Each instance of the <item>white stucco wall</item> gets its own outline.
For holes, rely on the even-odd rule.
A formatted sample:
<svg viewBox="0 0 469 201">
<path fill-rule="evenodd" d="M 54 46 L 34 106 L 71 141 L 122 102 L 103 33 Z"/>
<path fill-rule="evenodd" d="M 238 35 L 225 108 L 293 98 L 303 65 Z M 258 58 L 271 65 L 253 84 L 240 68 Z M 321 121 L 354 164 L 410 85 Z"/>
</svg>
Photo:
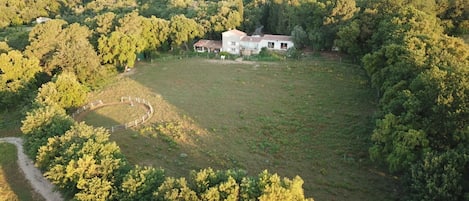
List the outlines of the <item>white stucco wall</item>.
<svg viewBox="0 0 469 201">
<path fill-rule="evenodd" d="M 281 50 L 285 51 L 290 48 L 294 46 L 294 43 L 291 41 L 272 40 L 271 40 L 261 40 L 259 44 L 259 48 L 266 47 L 271 50 Z M 269 48 L 268 45 L 269 42 L 273 42 L 274 43 L 274 47 L 273 48 Z M 286 43 L 287 44 L 287 48 L 286 49 L 282 49 L 281 46 L 282 43 Z"/>
<path fill-rule="evenodd" d="M 263 47 L 267 47 L 270 50 L 276 50 L 285 51 L 290 48 L 294 46 L 294 44 L 291 40 L 289 36 L 281 35 L 271 35 L 267 34 L 263 36 L 247 36 L 244 32 L 237 30 L 231 30 L 222 33 L 222 51 L 238 55 L 242 50 L 243 53 L 248 52 L 251 54 L 258 54 Z M 267 45 L 271 42 L 274 44 L 272 48 Z M 286 44 L 286 48 L 282 48 L 282 44 Z"/>
<path fill-rule="evenodd" d="M 239 54 L 240 52 L 240 43 L 241 37 L 245 36 L 246 34 L 243 35 L 235 34 L 229 31 L 222 33 L 222 51 L 227 52 L 231 54 Z"/>
<path fill-rule="evenodd" d="M 241 41 L 241 44 L 240 42 L 242 49 L 248 50 L 253 52 L 252 53 L 256 54 L 260 52 L 259 43 L 260 42 L 245 41 Z"/>
</svg>

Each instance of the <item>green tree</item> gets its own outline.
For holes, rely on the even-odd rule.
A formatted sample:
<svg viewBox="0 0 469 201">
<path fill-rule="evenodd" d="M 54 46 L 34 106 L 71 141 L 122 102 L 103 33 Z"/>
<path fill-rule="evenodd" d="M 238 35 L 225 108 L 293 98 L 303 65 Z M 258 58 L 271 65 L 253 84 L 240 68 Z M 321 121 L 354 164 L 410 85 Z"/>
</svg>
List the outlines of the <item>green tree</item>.
<svg viewBox="0 0 469 201">
<path fill-rule="evenodd" d="M 334 1 L 326 1 L 325 4 L 326 16 L 323 21 L 323 24 L 319 28 L 320 34 L 314 34 L 312 38 L 310 38 L 314 44 L 319 45 L 320 48 L 329 49 L 329 50 L 335 45 L 334 42 L 337 38 L 337 33 L 340 27 L 347 25 L 348 23 L 355 15 L 360 9 L 356 6 L 355 0 L 336 0 Z"/>
<path fill-rule="evenodd" d="M 142 39 L 146 41 L 146 45 L 145 50 L 147 58 L 151 52 L 155 52 L 160 47 L 168 40 L 169 34 L 169 21 L 152 16 L 151 18 L 147 18 L 143 20 L 142 27 L 142 31 L 141 35 Z"/>
<path fill-rule="evenodd" d="M 184 9 L 190 7 L 193 3 L 193 1 L 191 0 L 169 0 L 168 3 L 168 7 L 173 8 L 179 8 Z"/>
<path fill-rule="evenodd" d="M 90 88 L 95 88 L 99 86 L 107 76 L 106 69 L 101 68 L 100 60 L 92 45 L 90 44 L 89 39 L 91 35 L 91 31 L 86 27 L 76 23 L 69 25 L 64 21 L 60 20 L 52 20 L 33 28 L 30 34 L 30 45 L 26 47 L 26 54 L 30 57 L 35 57 L 39 59 L 44 67 L 44 71 L 51 76 L 60 72 L 71 72 L 75 74 L 80 82 Z"/>
<path fill-rule="evenodd" d="M 170 37 L 172 47 L 178 47 L 183 44 L 186 48 L 188 50 L 189 48 L 186 42 L 190 42 L 194 38 L 203 36 L 205 32 L 204 33 L 203 27 L 198 24 L 195 20 L 187 18 L 183 15 L 176 15 L 172 17 L 171 16 L 169 27 L 170 31 L 169 34 L 169 39 Z"/>
<path fill-rule="evenodd" d="M 53 0 L 38 0 L 34 1 L 20 0 L 2 0 L 0 3 L 0 13 L 3 13 L 0 17 L 0 28 L 6 27 L 10 25 L 20 25 L 30 23 L 34 18 L 42 16 L 47 16 L 54 15 L 58 14 L 60 7 L 59 1 Z"/>
<path fill-rule="evenodd" d="M 135 38 L 135 36 L 125 34 L 121 32 L 116 31 L 111 33 L 110 37 L 102 36 L 98 41 L 98 46 L 99 54 L 101 58 L 102 62 L 112 64 L 119 66 L 124 66 L 126 71 L 128 67 L 132 67 L 135 65 L 136 55 L 138 50 L 136 45 L 140 39 Z"/>
<path fill-rule="evenodd" d="M 467 187 L 464 188 L 465 183 L 463 174 L 464 170 L 463 170 L 469 163 L 469 156 L 467 152 L 467 148 L 462 149 L 464 150 L 458 149 L 442 153 L 431 152 L 427 153 L 423 159 L 423 162 L 412 165 L 411 183 L 412 182 L 411 188 L 413 200 L 443 200 L 454 201 L 467 199 Z"/>
<path fill-rule="evenodd" d="M 96 27 L 93 30 L 100 34 L 104 34 L 105 35 L 110 33 L 114 28 L 116 18 L 116 14 L 112 12 L 109 12 L 102 14 L 94 17 L 96 25 L 92 27 Z"/>
<path fill-rule="evenodd" d="M 11 24 L 20 24 L 24 21 L 17 14 L 21 9 L 21 8 L 25 6 L 24 2 L 22 1 L 15 1 L 11 2 L 3 1 L 1 2 L 0 3 L 0 13 L 3 13 L 0 17 L 0 28 L 4 28 L 10 25 Z"/>
<path fill-rule="evenodd" d="M 130 35 L 140 35 L 142 31 L 142 24 L 145 18 L 139 15 L 139 14 L 136 10 L 125 15 L 121 18 L 118 21 L 118 27 L 116 27 L 116 30 L 125 34 Z"/>
<path fill-rule="evenodd" d="M 162 43 L 166 42 L 168 38 L 169 32 L 169 22 L 166 20 L 154 17 L 147 18 L 140 16 L 137 12 L 133 12 L 126 15 L 119 20 L 119 27 L 116 27 L 117 31 L 121 32 L 129 36 L 135 40 L 135 44 L 137 53 L 144 51 L 156 51 L 156 49 L 160 47 Z"/>
<path fill-rule="evenodd" d="M 63 135 L 73 124 L 74 120 L 65 113 L 65 110 L 54 105 L 55 106 L 45 106 L 34 109 L 26 114 L 26 116 L 22 123 L 21 131 L 25 134 L 25 149 L 27 153 L 31 158 L 35 159 L 39 148 L 47 143 L 50 137 Z"/>
<path fill-rule="evenodd" d="M 122 191 L 116 199 L 124 201 L 143 200 L 148 200 L 146 201 L 154 200 L 152 192 L 165 181 L 165 175 L 163 169 L 156 169 L 152 167 L 146 167 L 136 166 L 126 174 L 123 179 L 120 190 Z"/>
<path fill-rule="evenodd" d="M 177 179 L 171 177 L 167 177 L 163 183 L 163 184 L 158 187 L 158 188 L 153 194 L 156 200 L 179 201 L 179 200 L 192 201 L 196 201 L 200 200 L 195 192 L 189 187 L 185 178 L 181 178 Z"/>
<path fill-rule="evenodd" d="M 0 108 L 4 108 L 11 107 L 18 104 L 27 101 L 36 89 L 37 80 L 36 79 L 37 76 L 42 70 L 37 59 L 33 58 L 30 59 L 23 56 L 21 52 L 13 50 L 6 53 L 0 54 L 0 101 L 1 105 Z"/>
<path fill-rule="evenodd" d="M 360 55 L 360 56 L 364 54 L 364 52 L 359 42 L 360 38 L 360 31 L 361 33 L 360 26 L 358 20 L 354 20 L 349 24 L 340 28 L 339 29 L 337 33 L 337 38 L 334 43 L 343 51 L 348 53 L 351 55 Z"/>
<path fill-rule="evenodd" d="M 25 54 L 29 57 L 34 57 L 39 59 L 42 66 L 46 65 L 46 64 L 53 56 L 55 52 L 58 47 L 59 37 L 62 32 L 64 26 L 67 25 L 67 22 L 62 20 L 50 20 L 50 21 L 40 24 L 34 27 L 31 31 L 29 35 L 29 39 L 30 45 L 26 46 Z M 46 72 L 50 72 L 51 69 L 47 66 L 45 66 Z"/>
<path fill-rule="evenodd" d="M 325 34 L 327 34 L 323 31 L 324 27 L 324 16 L 327 16 L 326 4 L 319 1 L 301 1 L 288 10 L 290 14 L 289 18 L 285 17 L 282 18 L 290 19 L 289 28 L 285 28 L 292 31 L 295 26 L 301 26 L 308 36 L 304 43 L 308 46 L 313 48 L 319 50 L 324 48 Z"/>
<path fill-rule="evenodd" d="M 92 1 L 88 1 L 86 4 L 85 9 L 90 10 L 97 13 L 100 11 L 107 9 L 111 10 L 114 9 L 124 9 L 133 10 L 137 5 L 137 1 L 133 0 L 94 0 Z"/>
<path fill-rule="evenodd" d="M 40 148 L 36 160 L 36 165 L 42 169 L 46 170 L 45 176 L 58 186 L 63 189 L 75 195 L 74 199 L 79 200 L 109 200 L 113 196 L 112 191 L 115 185 L 116 177 L 120 176 L 118 173 L 123 166 L 127 165 L 116 143 L 109 141 L 109 132 L 103 128 L 93 128 L 82 123 L 75 125 L 63 135 L 54 137 L 48 140 L 48 143 Z"/>
<path fill-rule="evenodd" d="M 58 14 L 59 14 L 60 8 L 60 2 L 55 0 L 39 0 L 35 1 L 24 1 L 24 3 L 28 5 L 25 8 L 21 9 L 19 13 L 22 18 L 25 19 L 25 22 L 29 22 L 35 18 L 37 17 L 46 16 L 54 16 Z"/>
<path fill-rule="evenodd" d="M 302 186 L 304 182 L 301 178 L 297 176 L 292 180 L 286 178 L 282 179 L 276 174 L 271 174 L 264 170 L 258 177 L 259 179 L 258 184 L 260 189 L 262 193 L 260 197 L 257 198 L 261 201 L 274 200 L 298 200 L 296 201 L 305 200 L 313 200 L 311 199 L 305 199 L 303 190 Z"/>
<path fill-rule="evenodd" d="M 465 0 L 436 0 L 436 9 L 437 15 L 442 21 L 442 23 L 448 33 L 453 34 L 464 34 L 468 33 L 469 29 L 468 23 L 469 9 L 469 2 Z"/>
<path fill-rule="evenodd" d="M 85 19 L 85 23 L 93 33 L 90 42 L 94 47 L 98 47 L 98 40 L 102 35 L 106 36 L 110 34 L 111 32 L 115 31 L 115 27 L 117 27 L 117 16 L 115 13 L 111 12 L 108 12 L 95 16 L 91 18 L 89 17 Z"/>
<path fill-rule="evenodd" d="M 293 24 L 290 20 L 292 18 L 289 14 L 289 10 L 290 6 L 288 1 L 278 0 L 273 0 L 275 1 L 271 1 L 267 4 L 265 14 L 262 21 L 266 23 L 265 26 L 265 31 L 276 34 L 287 34 L 291 31 L 289 26 Z"/>
<path fill-rule="evenodd" d="M 353 0 L 336 0 L 332 2 L 331 1 L 328 7 L 328 14 L 324 20 L 324 24 L 326 25 L 331 24 L 336 24 L 344 22 L 350 20 L 355 14 L 359 9 L 358 7 L 357 9 L 356 2 Z"/>
<path fill-rule="evenodd" d="M 193 183 L 194 189 L 202 200 L 239 200 L 240 198 L 239 192 L 240 188 L 239 184 L 242 178 L 246 176 L 246 172 L 242 171 L 235 171 L 231 170 L 223 171 L 215 171 L 211 168 L 207 168 L 199 171 L 192 171 L 191 174 L 190 181 Z"/>
<path fill-rule="evenodd" d="M 240 26 L 243 18 L 243 8 L 242 1 L 240 0 L 233 1 L 235 0 L 231 1 L 219 1 L 217 7 L 217 11 L 215 15 L 211 15 L 210 20 L 211 26 L 211 30 L 215 31 L 216 32 L 222 32 L 224 31 L 233 29 Z"/>
<path fill-rule="evenodd" d="M 391 171 L 400 171 L 406 168 L 410 168 L 412 164 L 420 160 L 421 155 L 426 151 L 428 151 L 429 141 L 424 131 L 422 130 L 415 130 L 406 126 L 405 122 L 402 122 L 401 118 L 391 114 L 387 114 L 385 118 L 377 122 L 376 129 L 373 133 L 372 138 L 376 145 L 384 145 L 383 147 L 377 146 L 373 146 L 370 150 L 370 152 L 372 159 L 377 160 L 382 156 L 386 156 L 385 159 Z"/>
<path fill-rule="evenodd" d="M 107 36 L 102 35 L 98 42 L 98 49 L 103 62 L 125 67 L 126 69 L 129 67 L 133 67 L 137 58 L 136 55 L 144 51 L 155 51 L 161 44 L 167 40 L 170 31 L 169 27 L 169 23 L 165 20 L 154 17 L 148 18 L 142 17 L 136 12 L 132 12 L 119 19 L 119 25 L 114 32 Z"/>
<path fill-rule="evenodd" d="M 291 33 L 292 39 L 294 43 L 296 48 L 300 49 L 306 46 L 306 42 L 308 37 L 307 33 L 305 32 L 301 26 L 298 25 L 294 27 Z"/>
<path fill-rule="evenodd" d="M 41 105 L 58 105 L 59 107 L 67 109 L 80 106 L 86 102 L 87 96 L 87 91 L 85 87 L 78 82 L 76 76 L 72 73 L 62 73 L 55 77 L 52 81 L 45 84 L 40 88 L 35 100 L 35 101 Z"/>
<path fill-rule="evenodd" d="M 423 12 L 412 6 L 399 7 L 403 2 L 382 1 L 376 5 L 375 20 L 373 30 L 367 36 L 372 52 L 363 57 L 364 67 L 371 79 L 372 85 L 380 91 L 380 114 L 372 136 L 373 146 L 369 149 L 372 159 L 385 162 L 391 171 L 399 171 L 408 182 L 406 187 L 410 190 L 412 199 L 419 200 L 460 200 L 465 198 L 468 187 L 463 180 L 468 174 L 467 169 L 458 167 L 467 167 L 467 154 L 468 126 L 467 94 L 469 86 L 467 68 L 469 59 L 469 48 L 462 40 L 444 35 L 440 22 L 431 12 Z M 357 24 L 362 23 L 359 30 L 363 33 L 363 22 L 357 21 Z M 356 41 L 362 40 L 359 35 Z"/>
<path fill-rule="evenodd" d="M 7 53 L 11 50 L 10 45 L 9 47 L 8 43 L 2 41 L 1 43 L 0 41 L 0 54 Z"/>
<path fill-rule="evenodd" d="M 244 4 L 243 15 L 242 29 L 249 33 L 253 33 L 254 32 L 256 28 L 260 27 L 262 25 L 266 25 L 264 21 L 264 17 L 266 10 L 267 5 L 267 1 L 257 0 L 251 0 L 253 1 L 248 1 Z"/>
<path fill-rule="evenodd" d="M 91 88 L 95 87 L 101 83 L 100 79 L 107 76 L 103 74 L 99 58 L 92 45 L 90 44 L 89 39 L 91 32 L 87 27 L 76 24 L 72 24 L 63 30 L 59 36 L 60 42 L 59 40 L 54 54 L 47 64 L 50 71 L 59 72 L 71 72 L 75 74 L 80 82 L 81 83 Z"/>
</svg>

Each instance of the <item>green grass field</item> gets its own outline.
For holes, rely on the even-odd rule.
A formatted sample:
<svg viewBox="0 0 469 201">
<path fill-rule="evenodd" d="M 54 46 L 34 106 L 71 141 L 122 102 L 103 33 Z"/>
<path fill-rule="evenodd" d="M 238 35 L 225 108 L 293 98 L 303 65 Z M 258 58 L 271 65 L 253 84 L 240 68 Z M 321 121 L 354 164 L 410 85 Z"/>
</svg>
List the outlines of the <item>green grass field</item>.
<svg viewBox="0 0 469 201">
<path fill-rule="evenodd" d="M 0 151 L 1 155 L 0 160 L 0 200 L 5 200 L 12 201 L 16 200 L 25 201 L 41 201 L 44 199 L 42 197 L 34 192 L 28 182 L 20 171 L 16 161 L 17 160 L 16 149 L 14 145 L 0 142 Z"/>
<path fill-rule="evenodd" d="M 149 100 L 155 109 L 155 114 L 149 122 L 136 129 L 113 133 L 111 138 L 117 142 L 131 163 L 143 165 L 151 165 L 164 168 L 169 176 L 187 176 L 190 170 L 211 167 L 218 169 L 235 168 L 246 169 L 249 174 L 255 175 L 265 169 L 283 176 L 292 178 L 297 175 L 301 176 L 305 181 L 304 187 L 306 195 L 317 200 L 394 200 L 398 195 L 396 179 L 383 173 L 369 161 L 368 152 L 370 134 L 373 126 L 372 117 L 375 110 L 374 96 L 360 67 L 328 61 L 313 60 L 266 63 L 220 61 L 191 58 L 182 60 L 172 59 L 150 63 L 138 63 L 136 69 L 105 89 L 91 95 L 90 100 L 117 100 L 122 96 L 137 96 Z M 138 110 L 126 111 L 116 108 L 102 113 L 93 114 L 91 118 L 94 125 L 116 124 Z"/>
</svg>

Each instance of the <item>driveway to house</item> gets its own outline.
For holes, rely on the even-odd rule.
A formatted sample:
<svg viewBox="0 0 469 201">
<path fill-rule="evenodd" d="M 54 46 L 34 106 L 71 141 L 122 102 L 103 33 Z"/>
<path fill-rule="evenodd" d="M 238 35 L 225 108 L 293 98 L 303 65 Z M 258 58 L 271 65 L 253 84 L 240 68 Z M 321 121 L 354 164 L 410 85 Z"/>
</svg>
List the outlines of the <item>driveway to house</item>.
<svg viewBox="0 0 469 201">
<path fill-rule="evenodd" d="M 35 167 L 33 161 L 27 157 L 24 153 L 23 148 L 23 141 L 21 138 L 13 137 L 7 137 L 3 138 L 0 138 L 0 142 L 5 142 L 13 144 L 17 147 L 18 164 L 23 173 L 25 177 L 30 183 L 32 187 L 35 191 L 41 195 L 48 201 L 62 201 L 64 200 L 59 192 L 54 191 L 54 185 L 45 178 L 42 174 L 40 170 Z"/>
</svg>

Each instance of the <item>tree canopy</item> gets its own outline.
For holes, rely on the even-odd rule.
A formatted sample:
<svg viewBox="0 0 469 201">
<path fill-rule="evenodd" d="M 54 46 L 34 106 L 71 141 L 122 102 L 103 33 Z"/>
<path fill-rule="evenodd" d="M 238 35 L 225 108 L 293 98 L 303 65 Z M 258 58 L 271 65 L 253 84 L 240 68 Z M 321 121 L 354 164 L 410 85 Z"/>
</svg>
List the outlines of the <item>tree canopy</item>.
<svg viewBox="0 0 469 201">
<path fill-rule="evenodd" d="M 469 165 L 467 144 L 469 112 L 467 95 L 469 91 L 468 72 L 469 48 L 465 42 L 460 39 L 445 34 L 448 30 L 445 23 L 438 18 L 439 14 L 417 2 L 413 5 L 407 5 L 400 2 L 383 1 L 371 2 L 364 3 L 369 7 L 362 12 L 349 24 L 339 29 L 337 44 L 346 51 L 359 57 L 363 56 L 362 63 L 370 78 L 371 84 L 378 92 L 380 110 L 372 136 L 373 145 L 370 149 L 371 158 L 388 166 L 391 171 L 402 175 L 408 181 L 406 186 L 409 190 L 408 199 L 415 200 L 463 200 L 467 195 L 469 187 L 463 180 L 469 172 L 463 168 Z"/>
<path fill-rule="evenodd" d="M 39 64 L 39 60 L 32 58 L 30 59 L 26 57 L 20 52 L 16 50 L 11 50 L 6 53 L 0 53 L 0 108 L 4 109 L 13 106 L 19 102 L 23 102 L 29 99 L 36 89 L 37 81 L 37 76 L 42 70 Z"/>
<path fill-rule="evenodd" d="M 197 37 L 200 37 L 204 35 L 204 32 L 203 27 L 200 26 L 195 20 L 187 18 L 183 15 L 175 15 L 177 16 L 173 16 L 170 20 L 169 27 L 169 37 L 171 41 L 172 46 L 175 47 L 185 44 L 186 48 L 187 50 L 188 48 L 187 42 L 188 42 Z"/>
<path fill-rule="evenodd" d="M 86 103 L 87 93 L 87 89 L 82 85 L 78 81 L 74 73 L 61 73 L 51 81 L 41 86 L 35 100 L 39 105 L 57 105 L 62 108 L 68 109 L 81 106 Z"/>
</svg>

